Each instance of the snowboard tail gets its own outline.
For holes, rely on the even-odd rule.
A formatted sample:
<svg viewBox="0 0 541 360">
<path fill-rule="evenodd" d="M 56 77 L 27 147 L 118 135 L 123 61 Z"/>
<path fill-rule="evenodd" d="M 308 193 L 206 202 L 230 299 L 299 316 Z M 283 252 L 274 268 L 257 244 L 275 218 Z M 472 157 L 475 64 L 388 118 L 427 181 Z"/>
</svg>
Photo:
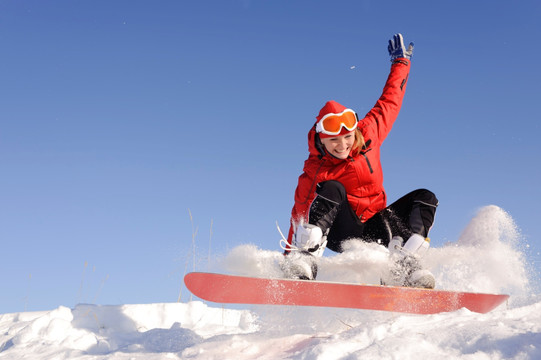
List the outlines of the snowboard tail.
<svg viewBox="0 0 541 360">
<path fill-rule="evenodd" d="M 185 275 L 184 281 L 188 289 L 199 298 L 209 301 L 219 303 L 286 305 L 347 308 L 387 311 L 420 314 L 431 314 L 454 311 L 462 308 L 466 308 L 473 312 L 486 313 L 492 310 L 507 300 L 510 295 L 474 293 L 440 290 L 371 285 L 364 285 L 333 282 L 259 278 L 210 273 L 195 272 Z"/>
</svg>

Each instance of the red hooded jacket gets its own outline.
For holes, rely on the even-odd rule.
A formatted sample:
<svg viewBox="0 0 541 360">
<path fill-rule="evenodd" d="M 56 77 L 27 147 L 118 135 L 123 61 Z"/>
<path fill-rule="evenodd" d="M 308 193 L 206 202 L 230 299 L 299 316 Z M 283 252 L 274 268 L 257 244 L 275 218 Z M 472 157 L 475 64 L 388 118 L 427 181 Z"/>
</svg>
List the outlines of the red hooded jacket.
<svg viewBox="0 0 541 360">
<path fill-rule="evenodd" d="M 390 131 L 395 120 L 400 110 L 406 87 L 411 62 L 403 57 L 394 62 L 381 96 L 373 108 L 358 123 L 358 127 L 364 136 L 365 146 L 358 155 L 344 159 L 335 158 L 316 145 L 316 133 L 314 124 L 308 135 L 309 156 L 304 164 L 303 173 L 299 178 L 295 194 L 295 203 L 292 211 L 291 224 L 287 241 L 291 243 L 296 224 L 302 219 L 307 220 L 309 209 L 315 196 L 316 184 L 330 180 L 336 180 L 344 184 L 350 205 L 363 222 L 387 206 L 386 195 L 383 185 L 383 174 L 380 159 L 380 147 Z M 321 110 L 318 119 L 327 113 L 335 113 L 343 111 L 345 107 L 331 100 Z"/>
</svg>

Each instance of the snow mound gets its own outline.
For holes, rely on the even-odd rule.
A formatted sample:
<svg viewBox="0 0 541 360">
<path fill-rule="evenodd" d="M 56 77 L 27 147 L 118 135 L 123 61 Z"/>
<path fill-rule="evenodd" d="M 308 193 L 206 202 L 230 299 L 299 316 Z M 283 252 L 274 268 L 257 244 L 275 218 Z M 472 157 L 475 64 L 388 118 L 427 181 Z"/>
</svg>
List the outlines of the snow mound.
<svg viewBox="0 0 541 360">
<path fill-rule="evenodd" d="M 54 358 L 59 348 L 66 350 L 69 358 L 85 355 L 95 355 L 117 353 L 152 353 L 177 352 L 203 342 L 208 338 L 222 335 L 243 334 L 258 331 L 257 317 L 251 311 L 212 308 L 200 302 L 192 302 L 185 304 L 180 303 L 112 306 L 79 305 L 72 309 L 61 307 L 51 311 L 0 315 L 0 356 L 23 349 L 30 354 L 39 354 L 38 359 Z"/>
<path fill-rule="evenodd" d="M 196 302 L 184 304 L 159 304 L 108 306 L 80 305 L 71 310 L 63 307 L 47 312 L 8 314 L 0 316 L 0 359 L 70 359 L 74 360 L 93 359 L 193 359 L 197 360 L 298 359 L 318 360 L 335 359 L 413 359 L 424 358 L 448 360 L 453 359 L 490 359 L 494 360 L 513 359 L 540 359 L 541 353 L 541 299 L 537 298 L 533 304 L 512 309 L 499 309 L 487 314 L 477 314 L 464 309 L 456 312 L 431 315 L 410 315 L 342 309 L 279 307 L 254 307 L 261 317 L 248 310 L 226 310 Z"/>
</svg>

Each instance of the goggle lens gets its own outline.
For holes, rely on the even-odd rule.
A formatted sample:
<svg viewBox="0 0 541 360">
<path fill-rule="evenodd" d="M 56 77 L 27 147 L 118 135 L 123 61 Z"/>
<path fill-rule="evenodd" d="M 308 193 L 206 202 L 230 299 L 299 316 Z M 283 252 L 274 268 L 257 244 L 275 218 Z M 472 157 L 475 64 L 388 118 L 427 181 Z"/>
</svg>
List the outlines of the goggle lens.
<svg viewBox="0 0 541 360">
<path fill-rule="evenodd" d="M 328 135 L 339 135 L 343 127 L 350 131 L 354 131 L 357 125 L 357 117 L 354 111 L 350 109 L 347 109 L 342 112 L 338 114 L 327 114 L 317 123 L 316 127 L 316 131 L 324 133 Z"/>
</svg>

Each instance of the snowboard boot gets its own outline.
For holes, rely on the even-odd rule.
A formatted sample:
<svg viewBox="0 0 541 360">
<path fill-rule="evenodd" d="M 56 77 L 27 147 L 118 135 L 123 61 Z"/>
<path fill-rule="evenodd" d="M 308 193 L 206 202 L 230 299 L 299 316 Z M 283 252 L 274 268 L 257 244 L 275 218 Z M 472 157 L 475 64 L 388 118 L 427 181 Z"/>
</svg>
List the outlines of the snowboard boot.
<svg viewBox="0 0 541 360">
<path fill-rule="evenodd" d="M 293 243 L 290 247 L 290 251 L 285 257 L 281 265 L 283 271 L 286 278 L 308 280 L 314 280 L 317 275 L 317 258 L 322 256 L 326 246 L 326 236 L 318 226 L 307 224 L 300 224 L 293 238 Z"/>
<path fill-rule="evenodd" d="M 387 275 L 382 278 L 381 283 L 384 285 L 422 288 L 433 289 L 435 286 L 435 279 L 433 275 L 429 270 L 423 269 L 420 263 L 420 258 L 427 252 L 429 245 L 429 240 L 418 234 L 413 234 L 403 246 L 403 239 L 398 236 L 393 237 L 389 245 L 391 265 Z"/>
<path fill-rule="evenodd" d="M 315 256 L 310 253 L 306 251 L 295 251 L 286 255 L 281 265 L 282 270 L 284 274 L 285 278 L 291 279 L 308 280 L 313 280 L 316 278 L 318 269 Z"/>
</svg>

